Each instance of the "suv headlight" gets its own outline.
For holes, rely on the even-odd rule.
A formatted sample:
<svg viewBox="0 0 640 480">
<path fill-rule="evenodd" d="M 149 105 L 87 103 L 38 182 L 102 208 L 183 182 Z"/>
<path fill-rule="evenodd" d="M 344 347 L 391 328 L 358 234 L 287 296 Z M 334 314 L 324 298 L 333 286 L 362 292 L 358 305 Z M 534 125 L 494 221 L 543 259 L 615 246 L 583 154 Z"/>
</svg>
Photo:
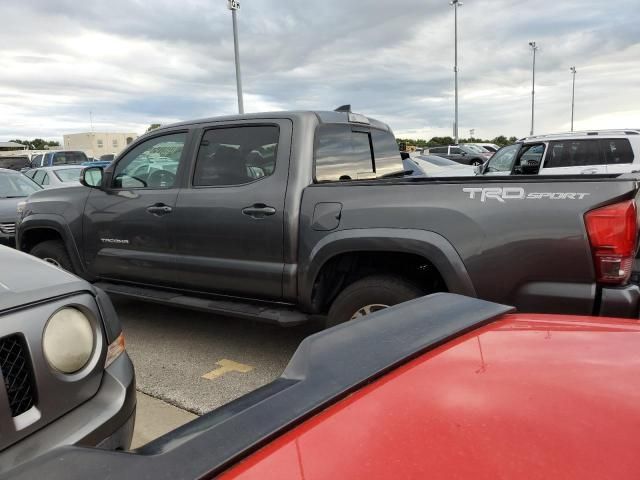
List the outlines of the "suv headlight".
<svg viewBox="0 0 640 480">
<path fill-rule="evenodd" d="M 78 309 L 68 307 L 60 310 L 50 317 L 44 330 L 43 337 L 43 352 L 47 361 L 52 368 L 66 374 L 70 374 L 81 370 L 89 361 L 93 352 L 95 340 L 94 330 L 88 317 Z"/>
</svg>

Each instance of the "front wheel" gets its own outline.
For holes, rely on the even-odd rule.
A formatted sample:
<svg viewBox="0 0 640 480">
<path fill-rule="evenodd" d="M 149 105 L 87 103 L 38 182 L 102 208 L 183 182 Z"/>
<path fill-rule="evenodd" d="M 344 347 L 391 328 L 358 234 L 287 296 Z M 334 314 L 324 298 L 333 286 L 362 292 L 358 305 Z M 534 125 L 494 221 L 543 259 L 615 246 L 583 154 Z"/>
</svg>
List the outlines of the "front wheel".
<svg viewBox="0 0 640 480">
<path fill-rule="evenodd" d="M 424 295 L 423 291 L 415 285 L 400 277 L 393 275 L 371 275 L 355 282 L 343 290 L 334 301 L 329 311 L 327 322 L 327 327 L 331 327 L 344 322 L 366 316 L 388 307 L 414 299 Z"/>
<path fill-rule="evenodd" d="M 30 254 L 43 260 L 57 267 L 73 273 L 74 271 L 73 266 L 65 246 L 63 242 L 58 240 L 48 240 L 38 244 L 31 249 Z"/>
</svg>

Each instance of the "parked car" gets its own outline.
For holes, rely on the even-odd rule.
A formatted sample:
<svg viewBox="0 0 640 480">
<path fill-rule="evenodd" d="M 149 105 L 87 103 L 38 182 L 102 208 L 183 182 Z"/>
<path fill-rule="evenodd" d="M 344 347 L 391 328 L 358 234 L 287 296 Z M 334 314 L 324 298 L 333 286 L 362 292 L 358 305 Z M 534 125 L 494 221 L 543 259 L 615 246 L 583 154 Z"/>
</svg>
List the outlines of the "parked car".
<svg viewBox="0 0 640 480">
<path fill-rule="evenodd" d="M 502 148 L 484 167 L 481 172 L 487 175 L 523 175 L 616 174 L 640 171 L 640 130 L 602 130 L 600 131 L 578 132 L 528 137 L 520 140 L 516 144 Z"/>
<path fill-rule="evenodd" d="M 372 315 L 367 321 L 354 321 L 310 336 L 301 343 L 280 379 L 185 425 L 131 453 L 72 447 L 57 449 L 8 473 L 12 480 L 152 479 L 156 480 L 237 479 L 488 479 L 637 480 L 640 476 L 637 429 L 640 422 L 640 323 L 636 320 L 513 313 L 510 307 L 447 294 L 415 300 Z"/>
<path fill-rule="evenodd" d="M 34 168 L 64 165 L 79 165 L 88 161 L 88 159 L 85 153 L 81 151 L 77 151 L 57 150 L 38 154 L 32 157 L 31 162 L 31 167 Z"/>
<path fill-rule="evenodd" d="M 124 338 L 117 315 L 107 295 L 84 281 L 46 262 L 5 247 L 0 246 L 0 368 L 4 381 L 0 390 L 0 471 L 5 471 L 62 445 L 98 446 L 109 449 L 129 449 L 132 437 L 136 404 L 135 382 L 133 366 L 125 351 Z"/>
<path fill-rule="evenodd" d="M 428 155 L 434 155 L 449 159 L 462 164 L 476 166 L 482 165 L 484 163 L 490 158 L 491 154 L 486 151 L 480 151 L 477 147 L 473 147 L 462 145 L 449 145 L 451 146 L 432 147 L 428 149 Z"/>
<path fill-rule="evenodd" d="M 543 179 L 466 177 L 454 178 L 405 178 L 401 158 L 394 135 L 385 123 L 349 112 L 282 112 L 234 116 L 189 122 L 159 128 L 136 140 L 106 170 L 91 166 L 82 171 L 86 188 L 47 190 L 30 196 L 17 231 L 20 250 L 56 259 L 59 264 L 112 293 L 285 325 L 301 323 L 321 317 L 331 325 L 432 292 L 447 291 L 515 305 L 523 311 L 530 311 L 636 317 L 640 308 L 640 288 L 629 281 L 637 246 L 638 222 L 636 216 L 640 175 L 587 179 L 583 176 Z"/>
<path fill-rule="evenodd" d="M 84 167 L 82 166 L 61 165 L 53 167 L 44 167 L 31 169 L 23 174 L 32 179 L 36 183 L 45 189 L 54 188 L 60 188 L 77 186 L 81 186 L 80 180 L 80 175 Z"/>
<path fill-rule="evenodd" d="M 20 173 L 13 170 L 5 169 L 0 168 L 0 244 L 15 246 L 16 223 L 18 219 L 18 206 L 22 202 L 31 194 L 42 189 L 41 187 Z"/>
<path fill-rule="evenodd" d="M 488 151 L 493 154 L 497 152 L 501 147 L 495 144 L 489 143 L 470 143 L 465 145 L 474 145 L 482 148 Z"/>
<path fill-rule="evenodd" d="M 448 177 L 471 176 L 475 175 L 474 167 L 461 164 L 445 158 L 432 155 L 419 155 L 412 156 L 407 159 L 403 160 L 405 171 L 413 171 L 413 176 Z"/>
<path fill-rule="evenodd" d="M 104 154 L 106 155 L 102 155 L 99 157 L 99 161 L 104 162 L 112 162 L 116 157 L 116 155 L 114 154 Z"/>
</svg>

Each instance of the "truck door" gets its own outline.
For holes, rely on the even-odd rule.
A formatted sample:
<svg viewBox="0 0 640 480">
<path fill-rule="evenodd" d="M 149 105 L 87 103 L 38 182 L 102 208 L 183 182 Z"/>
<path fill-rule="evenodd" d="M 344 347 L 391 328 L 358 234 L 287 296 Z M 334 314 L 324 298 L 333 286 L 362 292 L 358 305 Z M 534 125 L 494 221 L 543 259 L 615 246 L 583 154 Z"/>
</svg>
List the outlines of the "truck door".
<svg viewBox="0 0 640 480">
<path fill-rule="evenodd" d="M 103 190 L 93 189 L 87 201 L 84 219 L 84 255 L 88 270 L 100 278 L 121 280 L 153 285 L 171 285 L 176 277 L 172 271 L 174 250 L 172 234 L 169 223 L 174 211 L 178 188 L 188 137 L 187 131 L 160 134 L 139 144 L 119 158 L 113 167 L 113 174 L 107 179 L 109 183 Z"/>
<path fill-rule="evenodd" d="M 289 120 L 269 120 L 265 121 L 247 121 L 204 128 L 198 138 L 196 162 L 187 188 L 180 191 L 172 224 L 176 242 L 176 258 L 180 285 L 191 290 L 258 298 L 281 299 L 284 263 L 283 243 L 284 237 L 284 206 L 289 170 L 292 124 Z"/>
</svg>

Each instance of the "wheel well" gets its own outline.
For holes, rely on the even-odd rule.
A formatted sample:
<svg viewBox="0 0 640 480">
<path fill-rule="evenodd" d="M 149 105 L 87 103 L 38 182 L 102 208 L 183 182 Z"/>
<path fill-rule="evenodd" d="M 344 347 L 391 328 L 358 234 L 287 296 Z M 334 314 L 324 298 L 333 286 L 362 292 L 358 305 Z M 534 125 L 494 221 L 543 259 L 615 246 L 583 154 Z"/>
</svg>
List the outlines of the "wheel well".
<svg viewBox="0 0 640 480">
<path fill-rule="evenodd" d="M 420 255 L 397 252 L 386 252 L 373 251 L 369 252 L 353 252 L 337 255 L 326 262 L 322 267 L 315 280 L 312 295 L 312 307 L 314 312 L 321 313 L 326 313 L 334 299 L 345 287 L 366 276 L 374 274 L 394 274 L 406 279 L 417 285 L 426 293 L 448 291 L 447 287 L 440 273 L 430 261 Z"/>
<path fill-rule="evenodd" d="M 56 230 L 48 228 L 40 228 L 28 230 L 22 234 L 20 241 L 20 248 L 22 251 L 29 252 L 38 244 L 50 240 L 58 240 L 63 241 L 62 237 Z"/>
</svg>

